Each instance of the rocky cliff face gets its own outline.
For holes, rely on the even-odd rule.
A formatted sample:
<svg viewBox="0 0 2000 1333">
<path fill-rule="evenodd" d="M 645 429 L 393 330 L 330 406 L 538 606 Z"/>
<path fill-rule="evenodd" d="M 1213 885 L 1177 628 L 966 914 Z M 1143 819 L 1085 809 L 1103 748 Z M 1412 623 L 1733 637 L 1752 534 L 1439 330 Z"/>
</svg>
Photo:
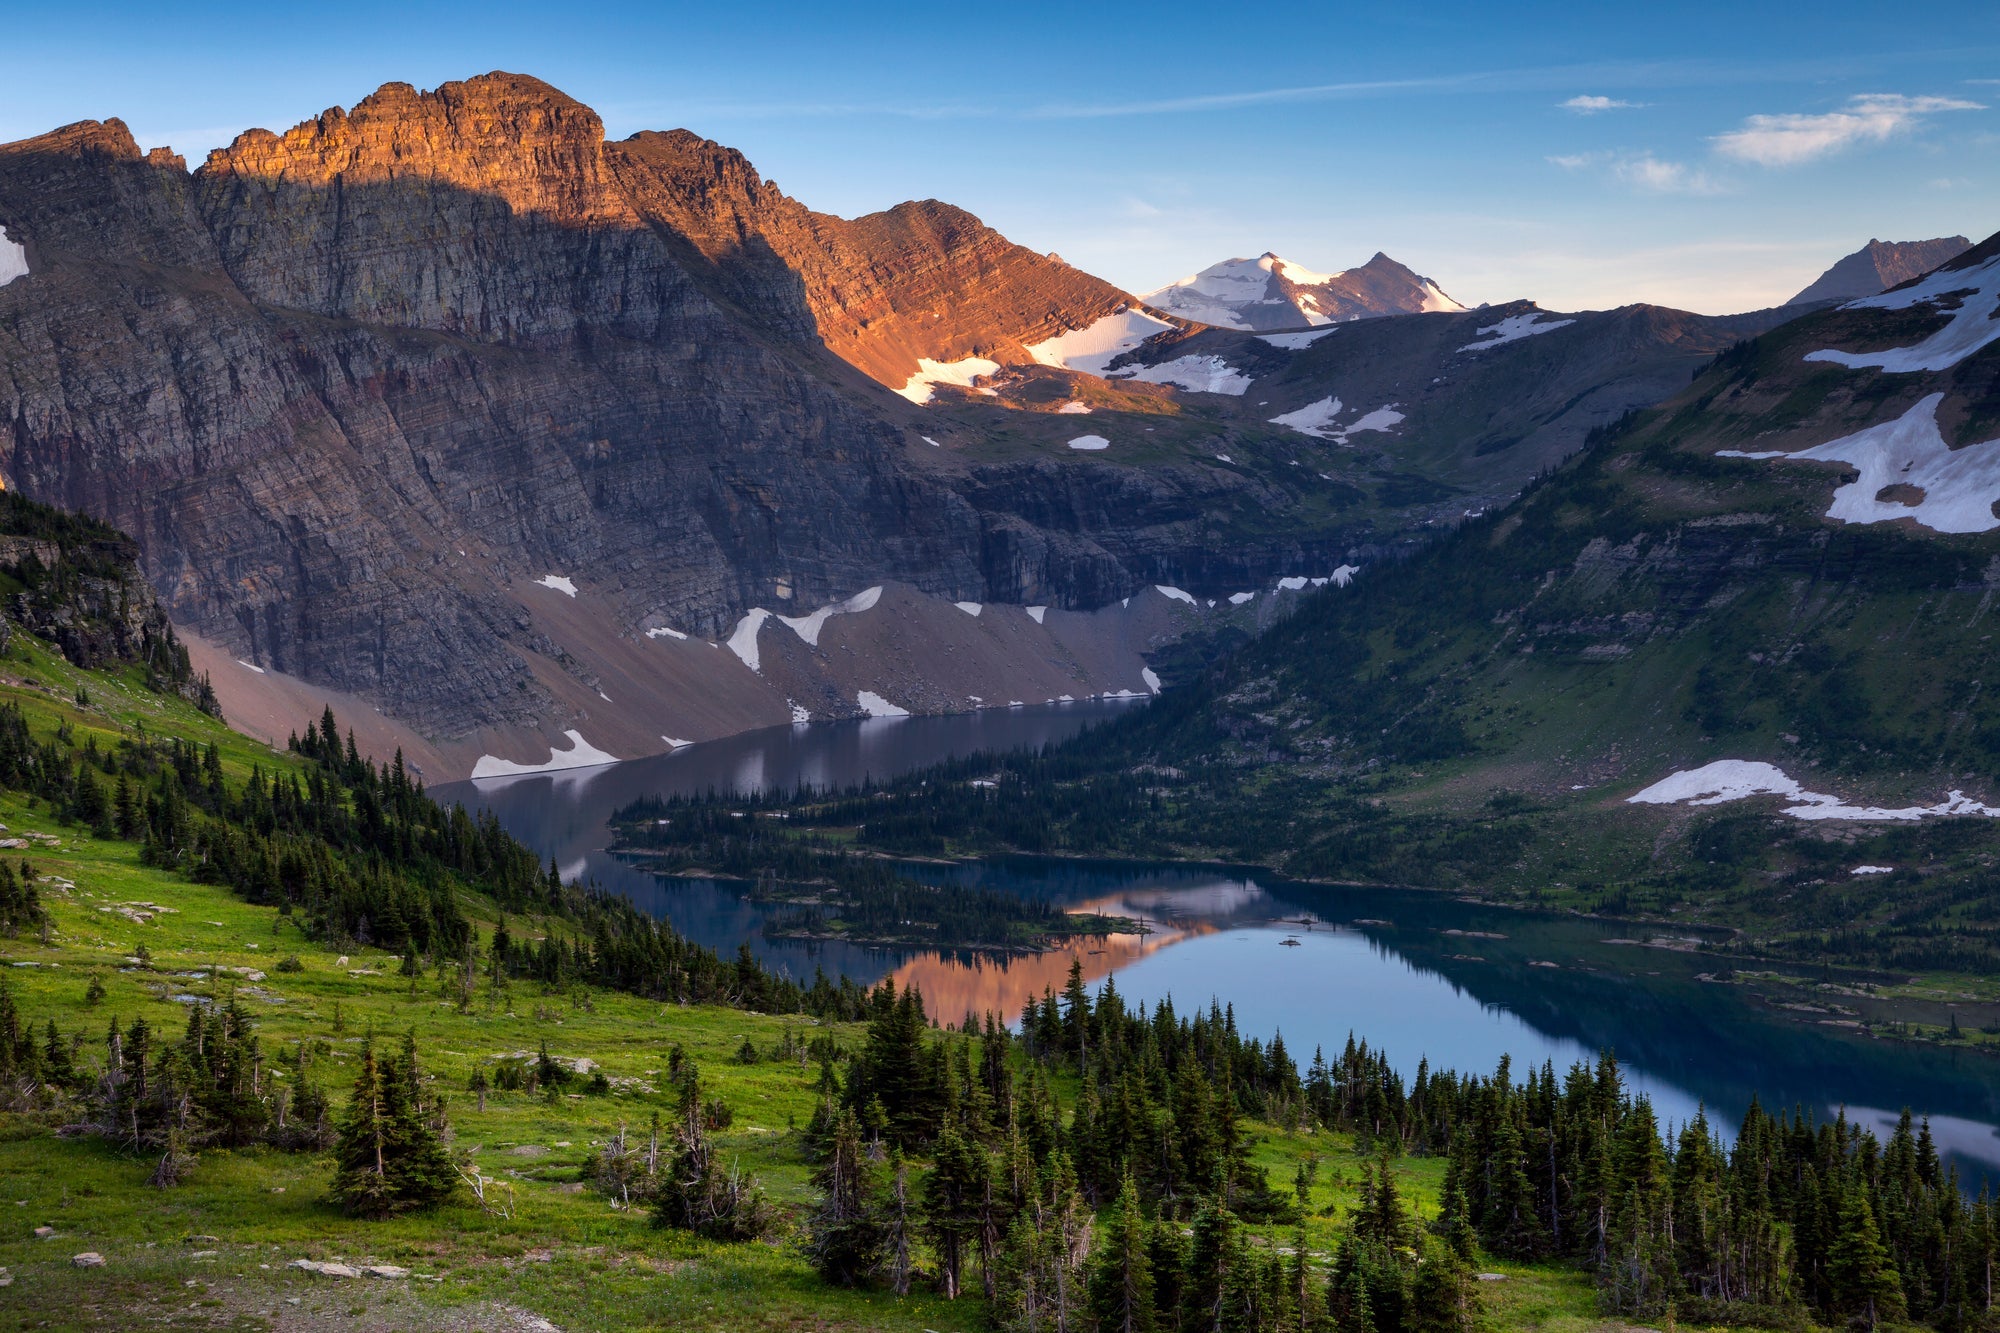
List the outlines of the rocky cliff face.
<svg viewBox="0 0 2000 1333">
<path fill-rule="evenodd" d="M 1095 604 L 1213 555 L 1199 508 L 1229 477 L 1193 489 L 1093 459 L 1074 466 L 1118 475 L 1070 486 L 1075 503 L 1040 493 L 1040 477 L 979 482 L 918 439 L 906 406 L 856 374 L 855 364 L 893 381 L 907 360 L 1018 344 L 1094 318 L 1122 295 L 1055 262 L 1026 254 L 955 209 L 920 203 L 851 224 L 805 212 L 727 152 L 680 134 L 606 145 L 595 113 L 534 80 L 496 74 L 423 94 L 399 84 L 284 133 L 248 133 L 191 175 L 171 153 L 144 154 L 120 122 L 90 122 L 0 148 L 0 227 L 24 246 L 30 272 L 0 288 L 0 470 L 23 492 L 103 517 L 134 535 L 174 617 L 236 656 L 363 696 L 436 736 L 546 725 L 587 671 L 522 608 L 520 586 L 553 573 L 589 584 L 606 637 L 660 625 L 721 637 L 751 605 L 816 606 L 889 579 L 946 599 L 1010 596 L 1060 606 Z M 1230 558 L 1273 572 L 1291 545 L 1237 546 Z M 1076 508 L 1101 492 L 1146 502 Z M 974 313 L 935 330 L 940 305 Z"/>
<path fill-rule="evenodd" d="M 648 220 L 695 251 L 703 262 L 688 267 L 708 279 L 720 297 L 749 310 L 805 307 L 799 329 L 815 333 L 835 354 L 886 386 L 901 387 L 924 359 L 947 363 L 976 355 L 1007 364 L 1032 362 L 1027 347 L 1088 324 L 1131 303 L 1127 294 L 1056 259 L 1018 247 L 962 209 L 930 199 L 851 220 L 811 211 L 764 180 L 740 153 L 684 131 L 640 134 L 608 146 L 607 154 L 622 187 Z"/>
</svg>

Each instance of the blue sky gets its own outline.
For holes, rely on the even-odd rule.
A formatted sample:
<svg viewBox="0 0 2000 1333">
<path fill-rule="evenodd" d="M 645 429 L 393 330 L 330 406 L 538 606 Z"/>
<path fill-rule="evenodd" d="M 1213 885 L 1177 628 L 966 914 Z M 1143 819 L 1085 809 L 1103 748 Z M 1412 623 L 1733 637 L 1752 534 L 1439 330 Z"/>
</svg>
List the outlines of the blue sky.
<svg viewBox="0 0 2000 1333">
<path fill-rule="evenodd" d="M 969 208 L 1011 237 L 1140 291 L 1224 258 L 1272 249 L 1314 269 L 1345 268 L 1385 249 L 1470 303 L 1528 297 L 1562 310 L 1647 300 L 1715 313 L 1777 303 L 1862 241 L 2000 231 L 2000 5 L 1950 2 L 1905 12 L 1874 4 L 1336 4 L 874 5 L 802 4 L 160 5 L 81 2 L 13 13 L 0 98 L 0 141 L 86 118 L 123 117 L 146 146 L 169 143 L 191 161 L 250 126 L 281 129 L 395 79 L 425 87 L 497 68 L 538 75 L 601 111 L 611 135 L 684 126 L 745 151 L 767 177 L 814 208 L 850 215 L 929 195 Z"/>
</svg>

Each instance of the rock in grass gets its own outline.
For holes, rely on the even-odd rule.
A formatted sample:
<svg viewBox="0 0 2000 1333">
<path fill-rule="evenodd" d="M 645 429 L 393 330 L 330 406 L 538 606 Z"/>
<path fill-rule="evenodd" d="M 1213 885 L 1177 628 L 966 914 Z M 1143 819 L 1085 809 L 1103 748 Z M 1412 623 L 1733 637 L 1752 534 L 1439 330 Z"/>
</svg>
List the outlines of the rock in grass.
<svg viewBox="0 0 2000 1333">
<path fill-rule="evenodd" d="M 54 1228 L 46 1225 L 34 1227 L 32 1234 L 38 1239 L 51 1239 L 55 1234 Z"/>
<path fill-rule="evenodd" d="M 390 1265 L 369 1265 L 363 1267 L 360 1271 L 363 1276 L 386 1279 L 403 1279 L 408 1277 L 410 1272 L 407 1268 Z"/>
<path fill-rule="evenodd" d="M 344 1263 L 315 1261 L 301 1258 L 293 1261 L 288 1267 L 321 1276 L 341 1278 L 357 1278 L 361 1276 L 361 1271 Z"/>
<path fill-rule="evenodd" d="M 93 1268 L 105 1266 L 106 1260 L 99 1252 L 87 1251 L 72 1256 L 72 1265 L 79 1268 Z"/>
</svg>

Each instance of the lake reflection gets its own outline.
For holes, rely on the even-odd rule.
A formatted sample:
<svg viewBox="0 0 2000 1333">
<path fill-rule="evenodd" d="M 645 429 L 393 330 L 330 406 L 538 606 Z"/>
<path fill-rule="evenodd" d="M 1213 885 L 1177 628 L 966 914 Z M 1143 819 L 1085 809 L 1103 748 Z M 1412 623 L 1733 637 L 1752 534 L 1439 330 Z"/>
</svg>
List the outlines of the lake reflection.
<svg viewBox="0 0 2000 1333">
<path fill-rule="evenodd" d="M 1064 984 L 1073 957 L 1094 985 L 1111 976 L 1128 1000 L 1151 1003 L 1170 995 L 1183 1012 L 1219 1001 L 1252 1036 L 1279 1031 L 1302 1066 L 1319 1046 L 1335 1054 L 1351 1034 L 1387 1052 L 1407 1076 L 1423 1058 L 1433 1067 L 1489 1073 L 1504 1053 L 1521 1069 L 1548 1061 L 1560 1069 L 1610 1048 L 1665 1121 L 1685 1121 L 1704 1103 L 1714 1123 L 1731 1130 L 1755 1094 L 1769 1107 L 1801 1106 L 1825 1116 L 1846 1105 L 1854 1118 L 1885 1132 L 1904 1104 L 1932 1117 L 1939 1144 L 1971 1179 L 2000 1174 L 2000 1060 L 1870 1037 L 1711 978 L 1716 959 L 1634 925 L 1518 912 L 1430 893 L 1297 884 L 1241 870 L 1166 864 L 1003 858 L 956 867 L 910 866 L 914 875 L 973 883 L 1065 907 L 1144 920 L 1150 933 L 1086 940 L 1039 955 L 987 959 L 763 939 L 764 913 L 727 882 L 659 879 L 603 851 L 609 812 L 639 796 L 751 788 L 840 785 L 891 776 L 956 754 L 1056 742 L 1122 706 L 1090 703 L 940 718 L 912 718 L 777 729 L 600 770 L 440 788 L 437 796 L 490 806 L 516 836 L 578 875 L 625 894 L 703 944 L 729 954 L 746 939 L 767 964 L 808 979 L 815 967 L 870 983 L 886 975 L 921 986 L 934 1017 L 998 1011 L 1013 1018 L 1027 1001 Z"/>
</svg>

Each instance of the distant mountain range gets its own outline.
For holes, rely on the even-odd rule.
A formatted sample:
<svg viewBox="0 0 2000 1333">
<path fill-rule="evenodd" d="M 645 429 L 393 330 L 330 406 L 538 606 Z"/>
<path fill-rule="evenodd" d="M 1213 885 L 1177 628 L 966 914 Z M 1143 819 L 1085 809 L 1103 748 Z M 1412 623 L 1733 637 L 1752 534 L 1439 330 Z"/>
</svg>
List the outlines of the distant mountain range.
<svg viewBox="0 0 2000 1333">
<path fill-rule="evenodd" d="M 1380 252 L 1358 268 L 1334 273 L 1318 273 L 1268 252 L 1255 259 L 1229 259 L 1141 296 L 1147 304 L 1166 314 L 1223 328 L 1250 331 L 1294 329 L 1396 314 L 1461 311 L 1467 308 L 1443 292 L 1440 286 Z"/>
<path fill-rule="evenodd" d="M 1786 317 L 1781 311 L 1717 319 L 1652 307 L 1553 315 L 1525 302 L 1467 312 L 1429 280 L 1382 255 L 1341 274 L 1312 272 L 1273 256 L 1225 263 L 1142 299 L 1004 237 L 961 209 L 928 199 L 852 220 L 815 212 L 784 194 L 735 151 L 683 130 L 607 140 L 593 111 L 528 76 L 494 73 L 424 92 L 398 83 L 285 131 L 250 130 L 195 170 L 166 148 L 144 152 L 120 121 L 84 122 L 0 148 L 0 478 L 9 488 L 105 519 L 137 538 L 146 572 L 236 720 L 280 737 L 320 705 L 382 721 L 433 781 L 494 762 L 637 753 L 784 721 L 1151 689 L 1149 657 L 1191 628 L 1248 635 L 1285 613 L 1276 590 L 1407 549 L 1513 494 L 1621 414 L 1674 394 L 1703 361 Z"/>
<path fill-rule="evenodd" d="M 1928 272 L 1953 259 L 1972 246 L 1964 235 L 1913 242 L 1887 242 L 1871 239 L 1867 245 L 1837 262 L 1787 304 L 1795 305 L 1824 301 L 1846 301 L 1872 296 Z"/>
</svg>

